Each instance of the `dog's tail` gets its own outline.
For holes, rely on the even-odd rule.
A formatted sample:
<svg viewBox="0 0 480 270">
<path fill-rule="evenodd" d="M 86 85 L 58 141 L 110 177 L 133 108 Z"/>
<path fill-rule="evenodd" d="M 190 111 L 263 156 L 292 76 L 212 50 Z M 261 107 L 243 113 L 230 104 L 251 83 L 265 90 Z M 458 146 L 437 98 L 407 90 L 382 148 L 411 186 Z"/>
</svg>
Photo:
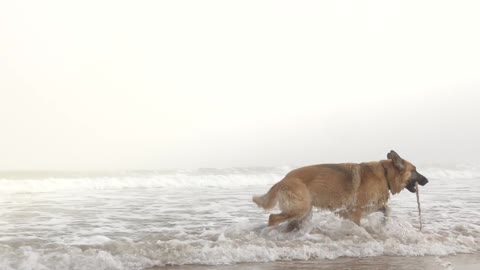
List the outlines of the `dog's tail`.
<svg viewBox="0 0 480 270">
<path fill-rule="evenodd" d="M 252 199 L 254 203 L 255 203 L 259 206 L 265 209 L 269 209 L 274 208 L 278 201 L 278 192 L 281 186 L 280 182 L 271 187 L 273 188 L 271 188 L 266 194 L 260 196 L 254 195 Z"/>
</svg>

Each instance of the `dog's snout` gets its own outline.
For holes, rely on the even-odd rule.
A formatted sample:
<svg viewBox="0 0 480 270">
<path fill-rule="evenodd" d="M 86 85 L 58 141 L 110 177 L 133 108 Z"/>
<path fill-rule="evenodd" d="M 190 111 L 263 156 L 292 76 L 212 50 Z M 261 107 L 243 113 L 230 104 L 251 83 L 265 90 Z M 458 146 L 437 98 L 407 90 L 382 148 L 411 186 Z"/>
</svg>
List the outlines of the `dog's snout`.
<svg viewBox="0 0 480 270">
<path fill-rule="evenodd" d="M 424 186 L 425 185 L 429 182 L 427 178 L 424 176 L 419 174 L 420 178 L 419 176 L 420 179 L 417 181 L 420 185 Z"/>
</svg>

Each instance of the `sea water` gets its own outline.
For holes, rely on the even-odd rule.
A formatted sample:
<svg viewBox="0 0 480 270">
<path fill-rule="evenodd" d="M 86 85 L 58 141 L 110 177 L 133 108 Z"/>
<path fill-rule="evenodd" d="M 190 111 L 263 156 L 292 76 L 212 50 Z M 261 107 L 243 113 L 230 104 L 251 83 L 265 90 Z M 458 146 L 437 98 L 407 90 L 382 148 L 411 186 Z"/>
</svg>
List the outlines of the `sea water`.
<svg viewBox="0 0 480 270">
<path fill-rule="evenodd" d="M 201 264 L 206 265 L 234 264 L 244 262 L 267 262 L 284 260 L 318 260 L 342 257 L 395 256 L 414 256 L 443 255 L 476 252 L 480 250 L 480 166 L 464 165 L 449 167 L 427 167 L 418 169 L 431 181 L 420 189 L 423 229 L 420 233 L 416 197 L 406 190 L 390 199 L 391 215 L 386 221 L 381 213 L 374 213 L 362 219 L 360 227 L 327 211 L 315 211 L 310 221 L 297 231 L 286 233 L 285 226 L 267 227 L 268 214 L 251 202 L 252 194 L 263 194 L 292 168 L 287 167 L 273 168 L 215 169 L 102 173 L 74 173 L 42 172 L 0 174 L 0 269 L 144 269 L 169 265 Z"/>
</svg>

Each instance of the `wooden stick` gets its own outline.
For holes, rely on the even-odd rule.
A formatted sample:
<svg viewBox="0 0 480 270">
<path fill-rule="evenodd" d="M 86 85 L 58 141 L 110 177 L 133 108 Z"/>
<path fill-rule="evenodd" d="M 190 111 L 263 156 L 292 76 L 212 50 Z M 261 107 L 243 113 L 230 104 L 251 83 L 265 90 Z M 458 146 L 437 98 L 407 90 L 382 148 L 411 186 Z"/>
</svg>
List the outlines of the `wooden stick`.
<svg viewBox="0 0 480 270">
<path fill-rule="evenodd" d="M 419 198 L 419 187 L 417 182 L 415 182 L 416 193 L 417 201 L 419 216 L 420 227 L 420 231 L 422 231 L 422 225 L 421 208 Z"/>
</svg>

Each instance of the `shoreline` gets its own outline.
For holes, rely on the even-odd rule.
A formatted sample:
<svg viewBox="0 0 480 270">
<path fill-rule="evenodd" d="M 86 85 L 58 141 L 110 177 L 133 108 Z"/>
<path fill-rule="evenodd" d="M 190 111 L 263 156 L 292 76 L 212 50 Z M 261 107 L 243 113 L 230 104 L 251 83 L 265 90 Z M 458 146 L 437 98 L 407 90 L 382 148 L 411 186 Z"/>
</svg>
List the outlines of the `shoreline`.
<svg viewBox="0 0 480 270">
<path fill-rule="evenodd" d="M 168 266 L 149 268 L 149 270 L 178 270 L 182 269 L 189 270 L 261 270 L 291 269 L 298 270 L 323 269 L 346 269 L 357 270 L 384 269 L 409 270 L 413 269 L 432 270 L 438 270 L 442 269 L 453 270 L 475 270 L 480 269 L 480 252 L 473 253 L 439 256 L 417 256 L 411 257 L 389 256 L 365 257 L 358 258 L 354 257 L 342 257 L 330 260 L 326 259 L 322 260 L 300 261 L 280 261 L 260 263 L 242 263 L 231 265 L 186 265 Z"/>
</svg>

